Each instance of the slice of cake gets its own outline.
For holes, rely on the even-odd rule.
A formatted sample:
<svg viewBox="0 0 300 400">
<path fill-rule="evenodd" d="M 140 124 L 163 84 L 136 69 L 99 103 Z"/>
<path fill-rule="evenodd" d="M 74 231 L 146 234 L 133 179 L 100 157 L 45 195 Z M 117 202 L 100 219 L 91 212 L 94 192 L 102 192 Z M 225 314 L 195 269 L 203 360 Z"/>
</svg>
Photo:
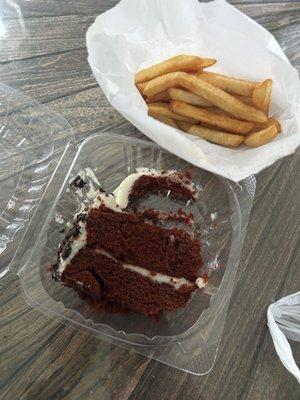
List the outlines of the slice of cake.
<svg viewBox="0 0 300 400">
<path fill-rule="evenodd" d="M 185 213 L 182 209 L 169 213 L 151 208 L 142 212 L 136 211 L 135 202 L 151 193 L 167 191 L 169 196 L 195 202 L 197 192 L 187 173 L 175 171 L 158 171 L 140 168 L 136 173 L 129 175 L 113 193 L 106 193 L 100 188 L 95 194 L 93 201 L 78 214 L 72 230 L 67 234 L 59 249 L 58 261 L 53 270 L 53 277 L 75 289 L 82 297 L 90 300 L 98 307 L 108 310 L 116 307 L 156 318 L 165 310 L 174 310 L 180 307 L 184 307 L 194 291 L 205 286 L 205 279 L 201 278 L 201 268 L 202 264 L 199 240 L 192 237 L 186 229 L 163 227 L 166 221 L 179 221 L 187 226 L 193 224 L 193 215 Z M 83 187 L 86 182 L 79 176 L 74 179 L 73 184 L 78 187 Z"/>
</svg>

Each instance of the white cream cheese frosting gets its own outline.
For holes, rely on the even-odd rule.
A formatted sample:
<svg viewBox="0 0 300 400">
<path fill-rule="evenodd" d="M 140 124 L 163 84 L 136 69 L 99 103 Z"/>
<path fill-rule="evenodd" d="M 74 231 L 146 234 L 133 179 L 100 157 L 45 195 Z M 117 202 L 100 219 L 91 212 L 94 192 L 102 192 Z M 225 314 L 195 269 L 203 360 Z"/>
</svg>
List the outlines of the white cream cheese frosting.
<svg viewBox="0 0 300 400">
<path fill-rule="evenodd" d="M 184 285 L 190 286 L 194 285 L 190 281 L 184 278 L 179 278 L 173 277 L 160 273 L 151 271 L 142 267 L 124 263 L 121 263 L 124 269 L 127 269 L 131 271 L 139 274 L 150 279 L 155 282 L 160 284 L 165 283 L 173 286 L 176 290 L 180 289 Z M 116 262 L 120 262 L 118 260 L 106 251 L 102 249 L 96 249 L 95 252 L 103 255 L 111 259 Z"/>
<path fill-rule="evenodd" d="M 79 225 L 80 231 L 78 236 L 72 241 L 70 255 L 66 258 L 64 260 L 60 254 L 59 259 L 59 265 L 58 270 L 59 274 L 62 274 L 66 267 L 77 253 L 83 248 L 84 248 L 87 242 L 87 238 L 86 223 L 81 221 L 80 220 Z"/>
</svg>

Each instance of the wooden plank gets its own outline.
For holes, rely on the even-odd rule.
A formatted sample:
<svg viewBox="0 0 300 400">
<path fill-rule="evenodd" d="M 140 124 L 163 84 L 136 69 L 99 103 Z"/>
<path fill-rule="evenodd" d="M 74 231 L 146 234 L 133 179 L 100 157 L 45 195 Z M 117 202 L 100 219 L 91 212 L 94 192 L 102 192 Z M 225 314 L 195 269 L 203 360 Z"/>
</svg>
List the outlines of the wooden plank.
<svg viewBox="0 0 300 400">
<path fill-rule="evenodd" d="M 270 399 L 278 399 L 298 400 L 300 396 L 300 389 L 298 383 L 284 367 L 275 353 L 274 344 L 268 331 L 267 331 L 256 360 L 253 369 L 250 373 L 250 377 L 244 390 L 244 395 L 242 399 L 249 400 L 255 399 L 259 400 Z M 300 348 L 299 343 L 294 342 L 290 342 L 294 357 L 297 363 L 300 358 Z M 294 283 L 296 282 L 296 269 L 299 264 L 299 254 L 294 260 L 295 264 L 295 268 L 290 271 L 289 275 L 293 276 Z M 299 284 L 290 285 L 288 292 L 279 296 L 281 297 L 299 290 Z"/>
<path fill-rule="evenodd" d="M 0 359 L 1 381 L 1 399 L 58 399 L 62 398 L 75 399 L 92 398 L 111 399 L 111 394 L 130 393 L 132 384 L 139 378 L 149 361 L 143 357 L 136 354 L 128 355 L 127 351 L 101 341 L 87 333 L 79 331 L 74 327 L 52 319 L 30 308 L 25 302 L 20 292 L 17 277 L 9 277 L 5 283 L 6 291 L 0 291 L 1 317 L 1 338 Z M 14 307 L 11 307 L 11 301 L 7 301 L 7 295 L 13 296 Z M 80 380 L 85 376 L 84 382 Z M 68 375 L 68 381 L 64 380 Z"/>
<path fill-rule="evenodd" d="M 256 19 L 264 14 L 273 18 L 276 19 L 276 14 L 284 15 L 289 14 L 291 17 L 298 9 L 298 2 L 294 0 L 288 1 L 281 1 L 263 0 L 252 2 L 254 1 L 245 1 L 236 0 L 228 2 L 243 12 L 250 17 Z"/>
<path fill-rule="evenodd" d="M 137 130 L 124 120 L 117 111 L 112 108 L 106 99 L 100 88 L 96 87 L 82 92 L 58 99 L 52 102 L 46 103 L 50 108 L 58 112 L 67 119 L 74 129 L 74 133 L 77 141 L 82 140 L 91 134 L 101 131 L 104 125 L 111 123 L 123 122 L 122 129 L 125 134 L 129 132 L 134 132 Z"/>
<path fill-rule="evenodd" d="M 17 18 L 19 12 L 24 19 L 51 16 L 82 15 L 81 16 L 94 14 L 95 15 L 99 14 L 109 9 L 118 3 L 118 0 L 78 0 L 74 1 L 70 0 L 66 0 L 62 1 L 58 0 L 29 1 L 25 0 L 20 0 L 17 2 L 18 8 L 14 7 L 12 2 L 5 2 L 1 11 L 2 18 L 9 19 Z"/>
<path fill-rule="evenodd" d="M 85 90 L 97 87 L 98 85 L 92 74 L 91 70 L 87 62 L 87 53 L 86 49 L 82 49 L 63 53 L 47 55 L 25 60 L 15 61 L 12 66 L 10 63 L 0 64 L 0 78 L 1 82 L 13 87 L 27 95 L 43 103 L 55 100 L 55 99 Z"/>
<path fill-rule="evenodd" d="M 300 395 L 300 388 L 296 380 L 292 378 L 290 374 L 283 366 L 277 356 L 274 357 L 275 353 L 274 345 L 268 330 L 267 331 L 260 350 L 246 386 L 245 386 L 243 399 L 247 400 L 258 399 L 280 399 L 284 393 L 289 393 L 289 400 L 299 399 Z M 300 255 L 300 230 L 299 223 L 295 234 L 296 243 L 290 257 L 290 266 L 286 271 L 286 278 L 281 282 L 281 286 L 272 300 L 275 301 L 285 296 L 299 291 L 300 273 L 299 265 Z M 290 341 L 295 361 L 300 360 L 300 348 L 299 343 Z M 298 169 L 292 170 L 292 180 L 291 184 L 296 186 L 298 193 L 300 188 L 299 180 L 297 176 Z M 295 198 L 295 204 L 298 209 L 297 214 L 299 218 L 300 212 L 300 203 Z M 285 230 L 289 230 L 288 226 Z"/>
<path fill-rule="evenodd" d="M 85 34 L 89 25 L 91 25 L 95 18 L 95 15 L 84 16 L 64 16 L 55 18 L 47 17 L 41 19 L 37 18 L 27 19 L 25 23 L 22 23 L 18 20 L 9 20 L 6 24 L 6 28 L 9 34 L 1 40 L 1 47 L 0 62 L 30 58 L 48 54 L 85 48 Z"/>
<path fill-rule="evenodd" d="M 300 56 L 299 49 L 300 33 L 298 28 L 300 24 L 292 25 L 280 30 L 275 30 L 275 35 L 280 45 L 292 64 L 299 72 L 300 68 Z"/>
<path fill-rule="evenodd" d="M 21 14 L 24 19 L 51 16 L 84 15 L 100 14 L 116 5 L 120 1 L 116 0 L 79 0 L 75 2 L 71 0 L 62 1 L 56 0 L 30 1 L 20 0 L 17 2 L 18 8 L 14 7 L 13 3 L 5 2 L 2 7 L 1 12 L 2 17 L 6 19 L 13 19 L 18 17 L 18 13 Z M 249 15 L 259 15 L 256 10 L 261 10 L 266 13 L 270 13 L 270 7 L 272 7 L 272 12 L 283 12 L 287 10 L 297 10 L 297 6 L 298 2 L 294 0 L 280 1 L 265 0 L 251 1 L 231 0 L 229 2 Z"/>
</svg>

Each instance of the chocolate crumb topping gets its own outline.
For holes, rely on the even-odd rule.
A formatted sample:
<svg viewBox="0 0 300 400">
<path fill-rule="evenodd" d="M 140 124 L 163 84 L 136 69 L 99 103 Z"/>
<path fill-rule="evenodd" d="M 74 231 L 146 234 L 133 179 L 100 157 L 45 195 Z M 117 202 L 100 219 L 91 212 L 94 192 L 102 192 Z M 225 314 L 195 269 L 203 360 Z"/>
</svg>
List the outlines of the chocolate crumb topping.
<svg viewBox="0 0 300 400">
<path fill-rule="evenodd" d="M 81 222 L 80 221 L 84 222 L 86 220 L 87 216 L 87 214 L 85 213 L 81 213 L 77 215 L 77 222 Z"/>
<path fill-rule="evenodd" d="M 81 188 L 85 186 L 86 182 L 84 182 L 84 181 L 78 174 L 71 183 L 74 187 Z"/>
<path fill-rule="evenodd" d="M 71 253 L 71 244 L 70 242 L 66 242 L 62 249 L 60 254 L 63 259 L 67 259 Z"/>
<path fill-rule="evenodd" d="M 80 231 L 80 228 L 76 226 L 77 227 L 75 227 L 66 234 L 65 239 L 66 240 L 70 239 L 71 237 L 75 237 L 79 235 Z"/>
</svg>

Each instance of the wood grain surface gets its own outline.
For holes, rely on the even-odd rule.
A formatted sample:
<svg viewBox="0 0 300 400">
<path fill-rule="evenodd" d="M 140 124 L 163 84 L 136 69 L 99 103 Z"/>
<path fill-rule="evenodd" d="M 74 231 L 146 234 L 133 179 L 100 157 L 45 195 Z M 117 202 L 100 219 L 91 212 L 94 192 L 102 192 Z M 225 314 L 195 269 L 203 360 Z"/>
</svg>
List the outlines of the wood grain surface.
<svg viewBox="0 0 300 400">
<path fill-rule="evenodd" d="M 29 307 L 22 295 L 17 276 L 9 275 L 0 281 L 0 398 L 7 400 L 27 399 L 32 400 L 108 399 L 125 400 L 183 400 L 292 400 L 300 398 L 299 386 L 294 378 L 284 369 L 275 352 L 266 323 L 266 311 L 269 304 L 275 300 L 299 290 L 300 284 L 300 228 L 300 151 L 293 155 L 285 158 L 258 175 L 258 186 L 226 323 L 216 364 L 210 373 L 202 377 L 197 377 L 164 365 L 102 341 L 85 332 L 78 331 L 75 327 L 50 318 Z M 0 69 L 0 80 L 38 100 L 66 117 L 73 127 L 77 142 L 107 125 L 120 123 L 114 130 L 134 136 L 141 135 L 109 105 L 92 75 L 86 59 L 85 32 L 96 16 L 115 5 L 118 1 L 106 0 L 61 1 L 47 0 L 1 0 L 0 5 L 1 18 L 9 34 L 1 36 Z M 300 68 L 300 1 L 231 1 L 241 10 L 272 32 L 295 67 Z M 291 343 L 296 359 L 300 364 L 300 345 Z"/>
</svg>

